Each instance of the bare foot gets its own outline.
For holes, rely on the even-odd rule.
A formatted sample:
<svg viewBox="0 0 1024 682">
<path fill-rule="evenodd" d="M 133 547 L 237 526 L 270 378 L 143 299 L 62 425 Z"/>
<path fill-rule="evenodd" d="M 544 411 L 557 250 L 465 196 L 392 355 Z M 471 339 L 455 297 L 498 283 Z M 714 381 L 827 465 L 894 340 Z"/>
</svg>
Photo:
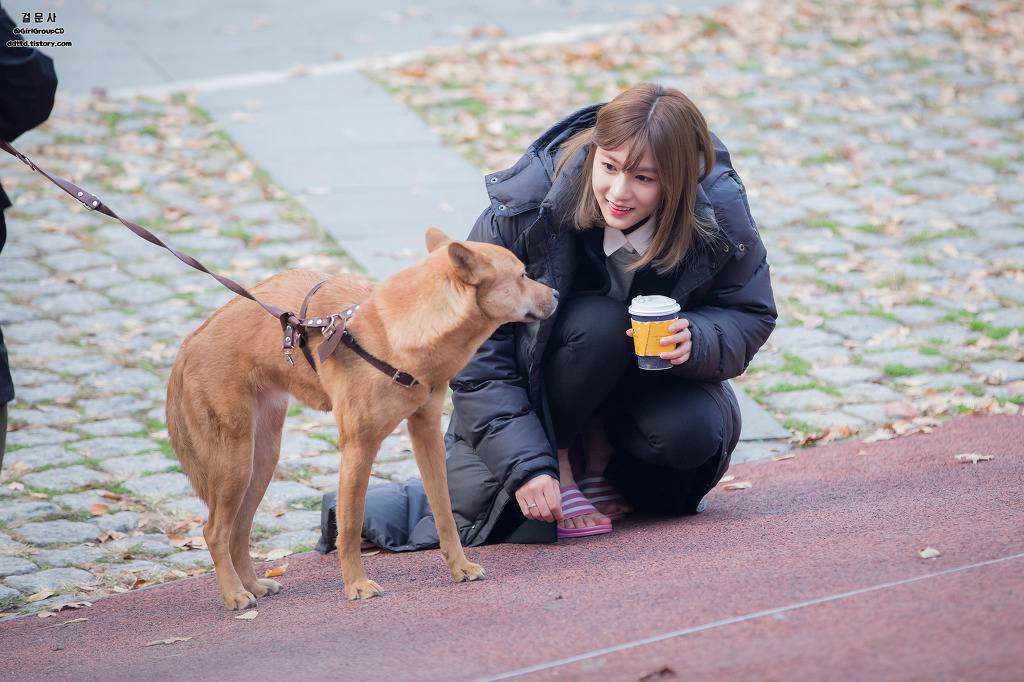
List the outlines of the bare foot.
<svg viewBox="0 0 1024 682">
<path fill-rule="evenodd" d="M 603 513 L 598 513 L 586 514 L 559 522 L 559 526 L 566 529 L 577 529 L 591 527 L 607 523 L 611 520 Z"/>
<path fill-rule="evenodd" d="M 605 479 L 602 471 L 591 471 L 586 472 L 581 480 L 583 484 L 582 490 L 586 490 L 586 494 L 596 509 L 603 514 L 608 515 L 625 514 L 630 513 L 634 510 L 619 493 Z"/>
<path fill-rule="evenodd" d="M 588 528 L 609 523 L 610 518 L 600 511 L 595 511 L 559 521 L 559 527 L 571 530 Z M 578 487 L 573 477 L 567 449 L 559 449 L 557 453 L 559 462 L 559 483 L 563 490 L 572 487 Z M 565 497 L 563 497 L 563 512 L 572 511 L 573 504 L 565 505 Z"/>
</svg>

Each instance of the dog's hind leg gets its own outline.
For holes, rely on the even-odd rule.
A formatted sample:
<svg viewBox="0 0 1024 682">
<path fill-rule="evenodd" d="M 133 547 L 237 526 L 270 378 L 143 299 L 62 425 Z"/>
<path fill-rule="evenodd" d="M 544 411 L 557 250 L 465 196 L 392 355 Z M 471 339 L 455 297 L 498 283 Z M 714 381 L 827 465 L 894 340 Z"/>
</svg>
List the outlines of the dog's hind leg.
<svg viewBox="0 0 1024 682">
<path fill-rule="evenodd" d="M 230 541 L 230 550 L 234 568 L 245 588 L 256 597 L 278 593 L 282 587 L 277 581 L 267 578 L 258 578 L 255 573 L 249 547 L 251 530 L 253 518 L 272 478 L 279 458 L 282 433 L 289 400 L 285 394 L 273 395 L 258 395 L 253 401 L 253 465 L 251 479 L 235 518 Z"/>
<path fill-rule="evenodd" d="M 407 422 L 417 465 L 421 474 L 429 504 L 433 513 L 439 536 L 441 551 L 448 565 L 452 578 L 458 582 L 478 580 L 484 577 L 484 568 L 466 559 L 453 515 L 447 482 L 445 448 L 440 428 L 442 392 L 439 397 L 422 406 L 418 411 L 408 417 Z"/>
<path fill-rule="evenodd" d="M 255 596 L 245 587 L 235 569 L 231 553 L 231 541 L 236 517 L 250 484 L 252 469 L 253 447 L 251 433 L 230 435 L 225 434 L 219 441 L 205 443 L 204 447 L 223 449 L 218 453 L 207 453 L 204 460 L 213 464 L 207 471 L 207 502 L 209 509 L 209 517 L 204 529 L 204 536 L 213 559 L 219 587 L 225 603 L 231 609 L 243 609 L 255 606 L 256 602 Z"/>
</svg>

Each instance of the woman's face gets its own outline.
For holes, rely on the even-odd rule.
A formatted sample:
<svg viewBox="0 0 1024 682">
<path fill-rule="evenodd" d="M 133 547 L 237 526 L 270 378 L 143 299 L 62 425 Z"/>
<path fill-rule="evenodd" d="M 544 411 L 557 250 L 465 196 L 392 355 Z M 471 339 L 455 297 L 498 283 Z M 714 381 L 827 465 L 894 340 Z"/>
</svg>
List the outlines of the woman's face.
<svg viewBox="0 0 1024 682">
<path fill-rule="evenodd" d="M 648 148 L 637 168 L 630 171 L 623 170 L 623 166 L 628 157 L 628 149 L 624 146 L 608 150 L 598 147 L 595 154 L 592 172 L 592 188 L 607 226 L 619 230 L 626 230 L 646 220 L 659 205 L 661 189 L 654 157 Z"/>
</svg>

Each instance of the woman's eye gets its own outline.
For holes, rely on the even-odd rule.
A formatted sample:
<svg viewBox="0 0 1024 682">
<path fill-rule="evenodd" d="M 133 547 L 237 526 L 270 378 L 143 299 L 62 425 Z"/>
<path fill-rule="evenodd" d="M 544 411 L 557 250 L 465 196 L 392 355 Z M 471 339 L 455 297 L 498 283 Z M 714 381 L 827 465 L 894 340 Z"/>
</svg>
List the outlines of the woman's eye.
<svg viewBox="0 0 1024 682">
<path fill-rule="evenodd" d="M 642 183 L 646 183 L 651 181 L 652 179 L 647 176 L 639 175 L 638 174 L 637 179 Z"/>
<path fill-rule="evenodd" d="M 609 163 L 603 162 L 602 164 L 607 172 L 614 172 L 615 170 L 614 166 L 613 165 Z"/>
</svg>

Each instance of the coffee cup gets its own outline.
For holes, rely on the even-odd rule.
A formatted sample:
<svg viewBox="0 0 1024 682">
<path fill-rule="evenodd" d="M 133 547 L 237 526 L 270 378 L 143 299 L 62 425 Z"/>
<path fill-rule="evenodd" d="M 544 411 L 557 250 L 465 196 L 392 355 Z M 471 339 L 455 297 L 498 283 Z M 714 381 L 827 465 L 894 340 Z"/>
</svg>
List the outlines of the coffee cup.
<svg viewBox="0 0 1024 682">
<path fill-rule="evenodd" d="M 660 357 L 660 353 L 674 350 L 676 345 L 660 345 L 661 337 L 672 335 L 668 328 L 674 320 L 678 319 L 678 314 L 681 308 L 677 301 L 669 297 L 658 295 L 634 297 L 628 309 L 631 320 L 635 353 L 636 353 L 639 367 L 646 370 L 657 370 L 668 369 L 673 366 L 671 362 Z"/>
</svg>

